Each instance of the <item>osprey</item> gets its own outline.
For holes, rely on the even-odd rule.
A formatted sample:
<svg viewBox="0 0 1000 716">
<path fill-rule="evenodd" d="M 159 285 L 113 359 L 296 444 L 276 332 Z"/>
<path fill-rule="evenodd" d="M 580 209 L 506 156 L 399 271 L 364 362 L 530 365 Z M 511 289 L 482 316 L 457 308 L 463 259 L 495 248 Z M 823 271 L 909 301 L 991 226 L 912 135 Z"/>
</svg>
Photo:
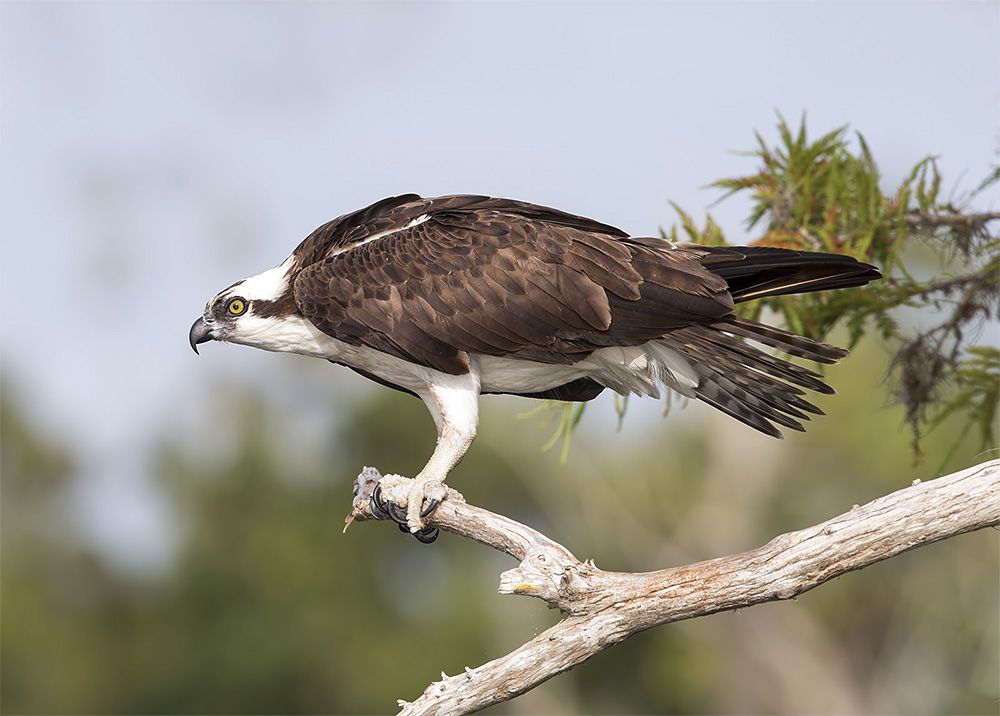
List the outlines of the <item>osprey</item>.
<svg viewBox="0 0 1000 716">
<path fill-rule="evenodd" d="M 719 247 L 675 244 L 665 239 L 634 237 L 612 226 L 550 208 L 507 199 L 462 195 L 427 198 L 409 194 L 388 198 L 319 226 L 279 266 L 233 284 L 211 299 L 188 333 L 191 346 L 216 340 L 317 357 L 341 364 L 381 384 L 417 395 L 425 402 L 437 427 L 437 444 L 427 464 L 413 480 L 390 474 L 382 483 L 382 496 L 405 514 L 411 532 L 425 535 L 423 521 L 445 496 L 444 480 L 470 447 L 477 432 L 479 395 L 497 393 L 567 401 L 590 401 L 607 387 L 619 394 L 659 397 L 664 388 L 707 403 L 759 431 L 781 438 L 780 426 L 803 431 L 802 421 L 822 412 L 802 397 L 805 389 L 832 394 L 819 374 L 764 351 L 747 340 L 805 359 L 829 364 L 846 355 L 845 350 L 734 315 L 734 304 L 762 297 L 859 286 L 881 276 L 876 268 L 847 256 L 764 247 Z"/>
</svg>

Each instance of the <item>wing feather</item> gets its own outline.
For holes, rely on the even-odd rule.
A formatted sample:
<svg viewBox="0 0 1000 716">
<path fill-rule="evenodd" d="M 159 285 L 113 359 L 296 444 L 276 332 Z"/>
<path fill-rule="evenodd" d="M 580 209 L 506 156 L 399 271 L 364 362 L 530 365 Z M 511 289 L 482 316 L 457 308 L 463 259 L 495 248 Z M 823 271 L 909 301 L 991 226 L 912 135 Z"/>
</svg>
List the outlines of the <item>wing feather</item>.
<svg viewBox="0 0 1000 716">
<path fill-rule="evenodd" d="M 553 209 L 508 200 L 474 196 L 457 196 L 426 199 L 404 194 L 320 226 L 295 252 L 302 265 L 293 282 L 294 297 L 302 314 L 324 332 L 349 344 L 366 346 L 448 373 L 466 373 L 469 353 L 518 356 L 551 363 L 569 363 L 598 348 L 611 345 L 637 345 L 679 326 L 707 323 L 727 315 L 733 306 L 724 281 L 700 265 L 701 254 L 662 243 L 659 248 L 628 241 L 625 233 L 613 227 Z"/>
</svg>

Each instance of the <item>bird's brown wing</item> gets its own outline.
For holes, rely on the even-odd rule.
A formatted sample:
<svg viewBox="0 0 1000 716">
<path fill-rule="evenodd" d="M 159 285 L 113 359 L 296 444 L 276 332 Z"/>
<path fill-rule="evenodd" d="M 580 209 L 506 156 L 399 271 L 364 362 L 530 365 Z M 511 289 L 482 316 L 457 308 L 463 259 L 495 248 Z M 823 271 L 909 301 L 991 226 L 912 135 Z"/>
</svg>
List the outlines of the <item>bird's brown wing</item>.
<svg viewBox="0 0 1000 716">
<path fill-rule="evenodd" d="M 725 280 L 702 267 L 697 250 L 629 241 L 621 230 L 584 218 L 534 205 L 500 199 L 461 196 L 423 199 L 409 195 L 389 199 L 321 227 L 296 250 L 306 265 L 294 279 L 294 297 L 301 313 L 322 331 L 349 344 L 367 346 L 417 364 L 456 375 L 468 371 L 468 353 L 515 357 L 547 363 L 573 363 L 599 347 L 637 345 L 681 326 L 711 321 L 731 313 L 732 303 Z"/>
</svg>

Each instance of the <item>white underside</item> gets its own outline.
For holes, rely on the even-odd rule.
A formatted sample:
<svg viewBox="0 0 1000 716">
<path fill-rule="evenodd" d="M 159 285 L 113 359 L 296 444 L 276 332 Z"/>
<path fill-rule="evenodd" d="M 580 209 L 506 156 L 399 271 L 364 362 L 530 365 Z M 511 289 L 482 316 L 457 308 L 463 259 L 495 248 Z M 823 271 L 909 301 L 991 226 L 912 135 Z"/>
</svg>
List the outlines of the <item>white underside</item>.
<svg viewBox="0 0 1000 716">
<path fill-rule="evenodd" d="M 667 387 L 688 395 L 697 384 L 695 372 L 679 353 L 655 340 L 639 346 L 602 348 L 572 365 L 556 365 L 518 359 L 475 354 L 470 354 L 470 371 L 476 376 L 479 392 L 534 393 L 554 388 L 576 379 L 588 377 L 617 392 L 659 397 L 661 387 Z M 238 335 L 230 336 L 229 341 L 274 351 L 289 352 L 337 361 L 366 371 L 424 397 L 431 386 L 450 382 L 448 374 L 409 362 L 365 346 L 352 346 L 325 334 L 309 322 L 298 317 L 279 320 L 258 318 L 248 315 L 241 319 Z"/>
</svg>

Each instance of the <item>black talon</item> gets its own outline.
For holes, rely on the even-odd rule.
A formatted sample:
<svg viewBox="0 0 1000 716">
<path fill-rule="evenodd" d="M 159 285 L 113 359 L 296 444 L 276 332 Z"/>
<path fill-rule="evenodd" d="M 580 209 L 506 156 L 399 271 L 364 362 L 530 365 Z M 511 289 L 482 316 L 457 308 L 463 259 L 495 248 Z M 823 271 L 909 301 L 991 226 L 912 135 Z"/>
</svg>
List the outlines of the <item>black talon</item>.
<svg viewBox="0 0 1000 716">
<path fill-rule="evenodd" d="M 371 510 L 376 519 L 382 520 L 389 519 L 395 522 L 401 532 L 411 534 L 420 542 L 426 544 L 434 542 L 439 535 L 439 530 L 433 527 L 422 529 L 415 533 L 410 533 L 406 515 L 393 503 L 383 497 L 380 485 L 376 485 L 370 497 Z M 422 518 L 427 516 L 440 504 L 441 500 L 432 500 L 429 504 L 421 513 Z"/>
<path fill-rule="evenodd" d="M 439 529 L 434 527 L 433 527 L 420 530 L 412 534 L 418 541 L 425 544 L 429 544 L 435 541 L 439 535 Z"/>
<path fill-rule="evenodd" d="M 442 502 L 442 500 L 435 498 L 431 498 L 428 502 L 426 506 L 421 510 L 420 515 L 421 518 L 425 518 L 431 514 Z"/>
<path fill-rule="evenodd" d="M 386 503 L 388 510 L 391 519 L 402 527 L 408 527 L 408 522 L 406 512 L 390 501 Z"/>
<path fill-rule="evenodd" d="M 382 520 L 389 519 L 397 523 L 402 528 L 407 526 L 407 522 L 406 515 L 393 503 L 385 499 L 382 495 L 381 486 L 377 484 L 372 493 L 370 500 L 373 514 L 376 518 Z M 404 531 L 408 531 L 407 527 Z"/>
<path fill-rule="evenodd" d="M 370 507 L 372 512 L 376 519 L 382 520 L 391 518 L 382 495 L 381 486 L 377 484 L 374 488 L 370 497 Z"/>
</svg>

